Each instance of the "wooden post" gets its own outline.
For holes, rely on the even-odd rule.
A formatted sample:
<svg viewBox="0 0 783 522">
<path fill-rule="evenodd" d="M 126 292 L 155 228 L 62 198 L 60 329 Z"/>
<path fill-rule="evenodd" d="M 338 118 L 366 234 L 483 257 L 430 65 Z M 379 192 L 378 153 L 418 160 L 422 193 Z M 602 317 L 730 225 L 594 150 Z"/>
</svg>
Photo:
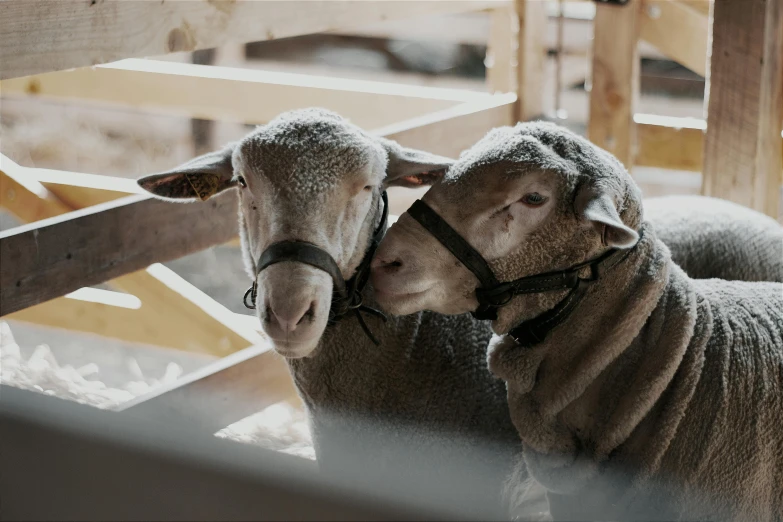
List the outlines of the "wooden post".
<svg viewBox="0 0 783 522">
<path fill-rule="evenodd" d="M 507 6 L 490 11 L 490 30 L 487 44 L 486 71 L 486 78 L 487 88 L 490 93 L 503 92 L 513 92 L 515 88 L 515 79 L 514 56 L 516 49 L 514 30 L 515 22 L 514 12 L 510 6 Z"/>
<path fill-rule="evenodd" d="M 783 118 L 783 0 L 719 0 L 714 4 L 712 20 L 712 52 L 707 83 L 707 125 L 702 192 L 706 195 L 725 198 L 750 207 L 777 218 L 780 206 L 780 189 L 783 166 L 780 152 L 781 122 Z"/>
<path fill-rule="evenodd" d="M 545 42 L 547 18 L 546 5 L 545 0 L 516 0 L 515 4 L 518 23 L 517 52 L 517 108 L 515 116 L 518 121 L 526 121 L 543 116 L 544 112 L 543 100 L 544 90 L 544 80 L 546 61 L 546 49 Z"/>
<path fill-rule="evenodd" d="M 588 127 L 588 138 L 594 143 L 615 155 L 630 170 L 634 162 L 635 148 L 635 126 L 633 120 L 634 109 L 639 91 L 639 61 L 638 46 L 641 0 L 630 0 L 624 5 L 597 4 L 594 22 L 594 34 L 592 64 L 592 88 L 590 94 L 590 109 Z"/>
<path fill-rule="evenodd" d="M 200 119 L 191 119 L 191 132 L 193 143 L 193 150 L 195 157 L 212 151 L 216 148 L 213 142 L 214 128 L 214 122 L 210 120 Z M 214 49 L 195 50 L 192 54 L 192 63 L 199 65 L 214 65 L 216 50 Z"/>
</svg>

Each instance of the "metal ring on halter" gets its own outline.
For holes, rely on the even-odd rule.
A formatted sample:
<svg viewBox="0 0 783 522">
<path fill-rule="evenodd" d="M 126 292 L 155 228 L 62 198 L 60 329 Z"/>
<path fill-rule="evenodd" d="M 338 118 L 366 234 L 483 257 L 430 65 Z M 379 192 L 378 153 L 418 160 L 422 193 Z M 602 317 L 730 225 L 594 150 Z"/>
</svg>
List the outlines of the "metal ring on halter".
<svg viewBox="0 0 783 522">
<path fill-rule="evenodd" d="M 256 309 L 257 286 L 256 282 L 253 282 L 251 287 L 245 292 L 243 299 L 243 303 L 246 308 L 251 309 Z M 250 304 L 248 304 L 248 299 L 249 295 L 251 298 Z"/>
</svg>

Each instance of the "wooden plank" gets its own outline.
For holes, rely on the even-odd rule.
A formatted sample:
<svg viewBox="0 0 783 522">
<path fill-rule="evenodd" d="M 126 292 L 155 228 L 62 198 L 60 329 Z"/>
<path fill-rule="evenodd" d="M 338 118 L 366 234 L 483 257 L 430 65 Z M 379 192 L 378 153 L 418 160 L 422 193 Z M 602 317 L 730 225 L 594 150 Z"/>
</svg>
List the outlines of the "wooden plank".
<svg viewBox="0 0 783 522">
<path fill-rule="evenodd" d="M 508 93 L 490 97 L 488 101 L 469 103 L 375 130 L 374 133 L 397 141 L 405 146 L 423 149 L 443 156 L 454 157 L 483 137 L 490 129 L 500 126 L 513 124 L 514 118 L 513 112 L 516 100 L 515 94 Z"/>
<path fill-rule="evenodd" d="M 343 0 L 312 2 L 302 0 L 219 2 L 205 0 L 166 2 L 138 1 L 65 2 L 58 0 L 4 0 L 0 5 L 0 79 L 24 76 L 45 72 L 95 65 L 122 59 L 217 47 L 226 43 L 239 43 L 288 37 L 362 25 L 382 20 L 472 11 L 501 6 L 503 1 L 444 1 L 432 0 L 415 2 Z"/>
<path fill-rule="evenodd" d="M 316 106 L 336 111 L 361 126 L 373 128 L 486 97 L 485 93 L 462 90 L 278 72 L 140 59 L 130 59 L 108 65 L 65 72 L 57 72 L 3 81 L 0 85 L 3 96 L 27 96 L 106 103 L 194 118 L 228 120 L 254 124 L 265 123 L 287 110 Z"/>
<path fill-rule="evenodd" d="M 693 2 L 693 6 L 688 2 L 680 2 L 669 0 L 645 1 L 640 22 L 640 37 L 655 47 L 668 57 L 702 76 L 706 76 L 706 66 L 709 23 L 708 14 L 701 11 L 695 6 L 706 2 Z"/>
<path fill-rule="evenodd" d="M 696 10 L 705 15 L 709 15 L 713 0 L 679 0 L 682 2 L 687 2 L 687 5 L 693 9 Z"/>
<path fill-rule="evenodd" d="M 635 119 L 638 144 L 638 152 L 635 157 L 635 165 L 665 169 L 694 171 L 701 172 L 703 165 L 703 154 L 704 132 L 706 125 L 706 121 L 690 118 L 682 118 L 664 117 L 652 115 L 636 114 Z"/>
<path fill-rule="evenodd" d="M 133 194 L 147 194 L 144 190 L 139 187 L 134 179 L 123 178 L 50 169 L 22 167 L 17 165 L 4 155 L 0 154 L 0 161 L 9 166 L 8 170 L 17 178 L 26 182 L 39 184 L 67 206 L 66 210 L 48 213 L 42 217 L 50 217 L 69 211 L 108 202 Z"/>
<path fill-rule="evenodd" d="M 491 23 L 487 42 L 486 67 L 486 76 L 487 90 L 491 93 L 498 93 L 513 92 L 515 88 L 515 69 L 514 64 L 516 45 L 514 28 L 516 23 L 514 11 L 511 6 L 500 8 L 490 11 Z"/>
<path fill-rule="evenodd" d="M 165 313 L 153 310 L 159 316 L 157 321 L 150 321 L 150 313 L 142 313 L 145 305 L 134 295 L 91 288 L 83 288 L 71 294 L 12 313 L 5 318 L 9 319 L 54 328 L 117 339 L 133 343 L 140 343 L 223 357 L 260 341 L 260 325 L 255 317 L 229 313 L 217 314 L 230 329 L 241 333 L 246 342 L 233 345 L 224 331 L 220 332 L 204 318 L 203 310 L 199 317 L 187 317 L 188 310 L 181 310 L 184 304 L 203 304 L 208 301 L 190 300 L 160 301 L 162 306 L 170 306 Z M 138 272 L 124 277 L 135 276 L 146 272 Z"/>
<path fill-rule="evenodd" d="M 641 0 L 630 0 L 626 5 L 619 5 L 596 4 L 592 65 L 592 86 L 590 94 L 590 110 L 587 137 L 594 143 L 615 155 L 629 169 L 633 164 L 635 137 L 635 127 L 633 123 L 634 110 L 639 90 L 639 66 L 638 43 Z"/>
<path fill-rule="evenodd" d="M 546 48 L 545 39 L 547 24 L 547 16 L 546 3 L 538 0 L 515 0 L 515 10 L 517 21 L 517 79 L 516 83 L 518 103 L 515 117 L 517 121 L 525 121 L 544 116 L 544 106 L 543 102 L 546 59 Z"/>
<path fill-rule="evenodd" d="M 38 181 L 53 194 L 73 208 L 82 208 L 112 201 L 131 194 L 148 194 L 139 187 L 134 179 L 46 169 L 25 168 L 26 175 Z M 237 247 L 240 243 L 238 236 L 229 241 L 226 245 Z"/>
<path fill-rule="evenodd" d="M 122 310 L 116 307 L 70 299 L 58 299 L 12 314 L 12 318 L 33 323 L 119 338 L 124 340 L 222 356 L 242 349 L 258 341 L 258 334 L 235 324 L 227 310 L 163 265 L 153 265 L 145 270 L 125 275 L 109 282 L 112 286 L 133 294 L 144 303 L 139 311 Z M 128 194 L 113 189 L 135 192 L 142 192 L 134 180 L 130 180 L 42 169 L 23 169 L 4 156 L 0 156 L 9 174 L 29 185 L 36 185 L 45 192 L 49 188 L 54 195 L 68 203 L 46 208 L 46 213 L 39 215 L 38 219 L 58 215 L 102 201 L 110 201 Z M 27 191 L 28 208 L 35 208 L 37 194 Z M 131 312 L 134 320 L 127 322 Z"/>
<path fill-rule="evenodd" d="M 779 150 L 780 128 L 783 118 L 783 0 L 722 0 L 714 4 L 711 59 L 707 107 L 707 131 L 705 141 L 705 160 L 702 190 L 704 194 L 729 199 L 763 212 L 775 218 L 779 216 L 780 200 L 779 188 L 783 164 Z"/>
<path fill-rule="evenodd" d="M 48 219 L 0 233 L 0 255 L 4 262 L 0 275 L 0 316 L 64 295 L 79 288 L 96 284 L 146 267 L 154 263 L 172 260 L 229 240 L 236 234 L 236 197 L 229 193 L 198 205 L 177 205 L 141 196 L 133 196 Z"/>
<path fill-rule="evenodd" d="M 18 311 L 6 316 L 7 319 L 30 323 L 51 328 L 55 328 L 118 339 L 128 342 L 160 345 L 166 347 L 165 343 L 150 343 L 151 339 L 157 339 L 149 336 L 148 325 L 141 321 L 137 310 L 130 308 L 85 300 L 63 297 L 55 299 Z"/>
<path fill-rule="evenodd" d="M 443 43 L 482 46 L 488 42 L 491 22 L 487 12 L 475 12 L 398 20 L 394 20 L 337 31 L 338 34 L 374 38 L 421 41 L 431 41 Z M 592 44 L 592 22 L 593 0 L 573 1 L 565 1 L 565 14 L 563 44 L 564 55 L 586 57 Z M 544 45 L 547 50 L 557 49 L 557 23 L 558 3 L 553 1 L 543 1 L 549 17 L 546 24 Z M 639 50 L 643 58 L 662 59 L 666 57 L 652 46 L 642 43 Z M 707 5 L 707 2 L 686 0 L 688 5 Z"/>
<path fill-rule="evenodd" d="M 35 181 L 28 181 L 23 184 L 22 180 L 13 177 L 6 165 L 0 165 L 0 205 L 8 210 L 23 222 L 31 222 L 67 212 L 71 209 L 43 186 Z M 34 184 L 34 188 L 29 186 Z"/>
<path fill-rule="evenodd" d="M 120 406 L 118 411 L 164 422 L 186 421 L 196 429 L 214 433 L 227 426 L 276 403 L 289 399 L 297 393 L 289 373 L 285 359 L 273 352 L 268 342 L 227 356 L 183 377 L 169 385 L 158 388 Z"/>
</svg>

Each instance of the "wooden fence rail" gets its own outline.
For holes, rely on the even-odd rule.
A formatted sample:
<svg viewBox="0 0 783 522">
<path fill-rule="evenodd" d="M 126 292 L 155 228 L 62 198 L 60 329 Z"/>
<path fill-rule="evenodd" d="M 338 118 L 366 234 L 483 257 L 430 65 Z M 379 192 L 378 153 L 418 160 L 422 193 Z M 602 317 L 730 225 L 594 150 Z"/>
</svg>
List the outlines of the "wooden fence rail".
<svg viewBox="0 0 783 522">
<path fill-rule="evenodd" d="M 315 33 L 362 25 L 388 19 L 401 19 L 417 16 L 465 12 L 502 7 L 506 2 L 495 0 L 449 0 L 393 1 L 334 0 L 314 2 L 305 0 L 258 1 L 206 0 L 162 2 L 110 0 L 77 2 L 54 0 L 4 0 L 0 5 L 0 79 L 94 65 L 135 57 L 164 55 L 168 53 L 217 47 L 225 43 L 241 43 Z"/>
</svg>

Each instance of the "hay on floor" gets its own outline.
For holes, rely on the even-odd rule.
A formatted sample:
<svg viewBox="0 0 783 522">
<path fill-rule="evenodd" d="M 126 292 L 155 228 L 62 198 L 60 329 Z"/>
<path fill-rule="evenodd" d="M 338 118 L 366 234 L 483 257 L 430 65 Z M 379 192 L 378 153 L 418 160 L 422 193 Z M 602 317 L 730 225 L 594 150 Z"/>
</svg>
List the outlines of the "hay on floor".
<svg viewBox="0 0 783 522">
<path fill-rule="evenodd" d="M 7 322 L 0 322 L 0 383 L 104 409 L 112 409 L 161 385 L 165 385 L 177 380 L 182 374 L 182 368 L 174 362 L 169 362 L 162 376 L 158 379 L 145 377 L 134 360 L 130 360 L 131 369 L 135 379 L 117 388 L 108 386 L 100 380 L 100 367 L 94 363 L 89 363 L 77 368 L 71 365 L 60 365 L 50 347 L 46 345 L 37 346 L 30 357 L 25 360 Z M 216 435 L 223 438 L 254 445 L 314 460 L 315 456 L 304 412 L 289 403 L 280 403 L 268 407 L 219 431 Z"/>
</svg>

